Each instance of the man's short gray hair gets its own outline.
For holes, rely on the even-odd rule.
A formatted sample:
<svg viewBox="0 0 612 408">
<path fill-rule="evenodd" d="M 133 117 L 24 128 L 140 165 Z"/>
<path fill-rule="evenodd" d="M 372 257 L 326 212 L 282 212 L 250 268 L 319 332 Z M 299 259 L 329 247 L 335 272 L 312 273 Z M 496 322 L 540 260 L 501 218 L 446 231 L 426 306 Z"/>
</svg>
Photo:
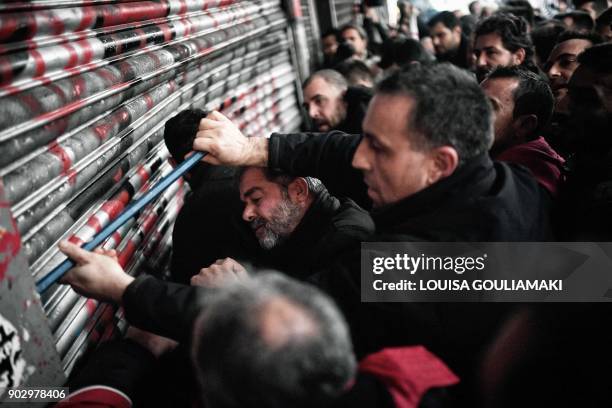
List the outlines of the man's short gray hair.
<svg viewBox="0 0 612 408">
<path fill-rule="evenodd" d="M 346 91 L 348 87 L 348 83 L 345 77 L 337 71 L 330 69 L 323 69 L 325 70 L 320 70 L 310 75 L 304 82 L 301 89 L 305 89 L 315 78 L 321 78 L 329 84 L 342 92 Z"/>
</svg>

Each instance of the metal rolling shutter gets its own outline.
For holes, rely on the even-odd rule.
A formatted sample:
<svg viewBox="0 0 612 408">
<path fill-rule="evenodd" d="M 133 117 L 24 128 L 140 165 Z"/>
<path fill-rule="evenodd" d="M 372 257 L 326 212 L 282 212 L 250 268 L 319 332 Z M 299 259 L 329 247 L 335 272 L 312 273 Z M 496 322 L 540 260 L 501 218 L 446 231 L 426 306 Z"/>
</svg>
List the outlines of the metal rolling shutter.
<svg viewBox="0 0 612 408">
<path fill-rule="evenodd" d="M 0 174 L 32 276 L 38 280 L 62 260 L 55 245 L 63 237 L 79 243 L 87 241 L 131 202 L 171 168 L 162 138 L 164 122 L 178 111 L 191 107 L 220 110 L 238 123 L 247 136 L 262 136 L 274 131 L 296 131 L 301 120 L 296 97 L 296 69 L 290 55 L 286 18 L 278 1 L 200 0 L 126 1 L 87 0 L 42 0 L 25 3 L 5 3 L 0 6 Z M 81 297 L 67 287 L 54 285 L 41 298 L 65 374 L 69 374 L 78 358 L 100 342 L 118 334 L 125 326 L 120 312 L 112 306 Z M 163 277 L 169 265 L 172 227 L 188 186 L 179 180 L 135 219 L 116 232 L 104 246 L 118 249 L 120 261 L 129 274 L 146 270 Z"/>
</svg>

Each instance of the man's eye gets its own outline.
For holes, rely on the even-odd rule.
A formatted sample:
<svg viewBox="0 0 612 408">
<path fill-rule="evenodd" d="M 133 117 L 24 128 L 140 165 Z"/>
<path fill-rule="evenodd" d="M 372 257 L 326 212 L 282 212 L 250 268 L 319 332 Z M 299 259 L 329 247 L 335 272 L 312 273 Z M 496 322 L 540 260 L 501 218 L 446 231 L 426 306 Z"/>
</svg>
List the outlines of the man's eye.
<svg viewBox="0 0 612 408">
<path fill-rule="evenodd" d="M 374 142 L 370 142 L 370 148 L 376 152 L 382 152 L 383 150 L 382 146 Z"/>
</svg>

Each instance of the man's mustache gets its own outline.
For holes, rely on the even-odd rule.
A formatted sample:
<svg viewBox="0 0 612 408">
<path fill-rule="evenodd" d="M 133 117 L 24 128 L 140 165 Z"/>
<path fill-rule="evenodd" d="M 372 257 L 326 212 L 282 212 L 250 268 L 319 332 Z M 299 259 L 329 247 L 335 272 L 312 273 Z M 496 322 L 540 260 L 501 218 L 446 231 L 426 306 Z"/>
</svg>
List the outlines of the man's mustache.
<svg viewBox="0 0 612 408">
<path fill-rule="evenodd" d="M 265 220 L 264 220 L 261 218 L 257 218 L 250 222 L 250 227 L 254 230 L 255 230 L 261 226 L 265 226 L 266 224 Z"/>
</svg>

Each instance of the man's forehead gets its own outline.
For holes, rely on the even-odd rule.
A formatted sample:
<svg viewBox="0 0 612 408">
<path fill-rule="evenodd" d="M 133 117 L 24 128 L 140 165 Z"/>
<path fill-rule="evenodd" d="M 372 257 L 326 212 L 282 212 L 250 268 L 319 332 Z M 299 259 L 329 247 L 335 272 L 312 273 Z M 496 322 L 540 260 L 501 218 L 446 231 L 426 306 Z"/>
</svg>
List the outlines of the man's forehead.
<svg viewBox="0 0 612 408">
<path fill-rule="evenodd" d="M 323 96 L 327 97 L 336 96 L 340 93 L 338 89 L 333 85 L 328 82 L 322 77 L 314 77 L 308 84 L 304 89 L 304 98 L 307 99 L 313 98 L 317 96 Z"/>
<path fill-rule="evenodd" d="M 323 42 L 337 42 L 337 38 L 335 34 L 330 34 L 324 37 L 323 38 Z"/>
<path fill-rule="evenodd" d="M 571 39 L 558 44 L 554 47 L 551 53 L 550 59 L 552 60 L 557 58 L 563 54 L 578 54 L 591 45 L 591 43 L 589 40 L 581 39 Z"/>
<path fill-rule="evenodd" d="M 368 137 L 381 141 L 388 135 L 399 129 L 403 130 L 407 128 L 407 121 L 411 114 L 415 102 L 413 98 L 407 95 L 390 95 L 378 93 L 372 99 L 368 107 L 363 123 L 363 129 L 365 133 L 368 133 Z"/>
<path fill-rule="evenodd" d="M 248 190 L 257 187 L 262 187 L 265 183 L 269 183 L 265 176 L 264 171 L 260 168 L 254 167 L 250 167 L 245 170 L 241 175 L 240 180 L 240 193 L 243 194 Z"/>
<path fill-rule="evenodd" d="M 342 31 L 342 36 L 345 37 L 347 36 L 352 37 L 356 37 L 354 36 L 361 38 L 361 37 L 358 31 L 352 28 L 349 28 Z"/>
<path fill-rule="evenodd" d="M 437 32 L 450 31 L 450 29 L 449 28 L 445 26 L 443 22 L 439 22 L 430 28 L 432 32 Z"/>
<path fill-rule="evenodd" d="M 493 32 L 493 33 L 484 34 L 476 37 L 474 44 L 474 49 L 482 49 L 491 47 L 494 48 L 504 48 L 501 38 L 498 33 Z"/>
<path fill-rule="evenodd" d="M 519 84 L 519 80 L 516 78 L 492 78 L 484 80 L 481 85 L 482 89 L 488 97 L 494 96 L 501 101 L 508 100 L 512 100 L 512 94 Z"/>
</svg>

